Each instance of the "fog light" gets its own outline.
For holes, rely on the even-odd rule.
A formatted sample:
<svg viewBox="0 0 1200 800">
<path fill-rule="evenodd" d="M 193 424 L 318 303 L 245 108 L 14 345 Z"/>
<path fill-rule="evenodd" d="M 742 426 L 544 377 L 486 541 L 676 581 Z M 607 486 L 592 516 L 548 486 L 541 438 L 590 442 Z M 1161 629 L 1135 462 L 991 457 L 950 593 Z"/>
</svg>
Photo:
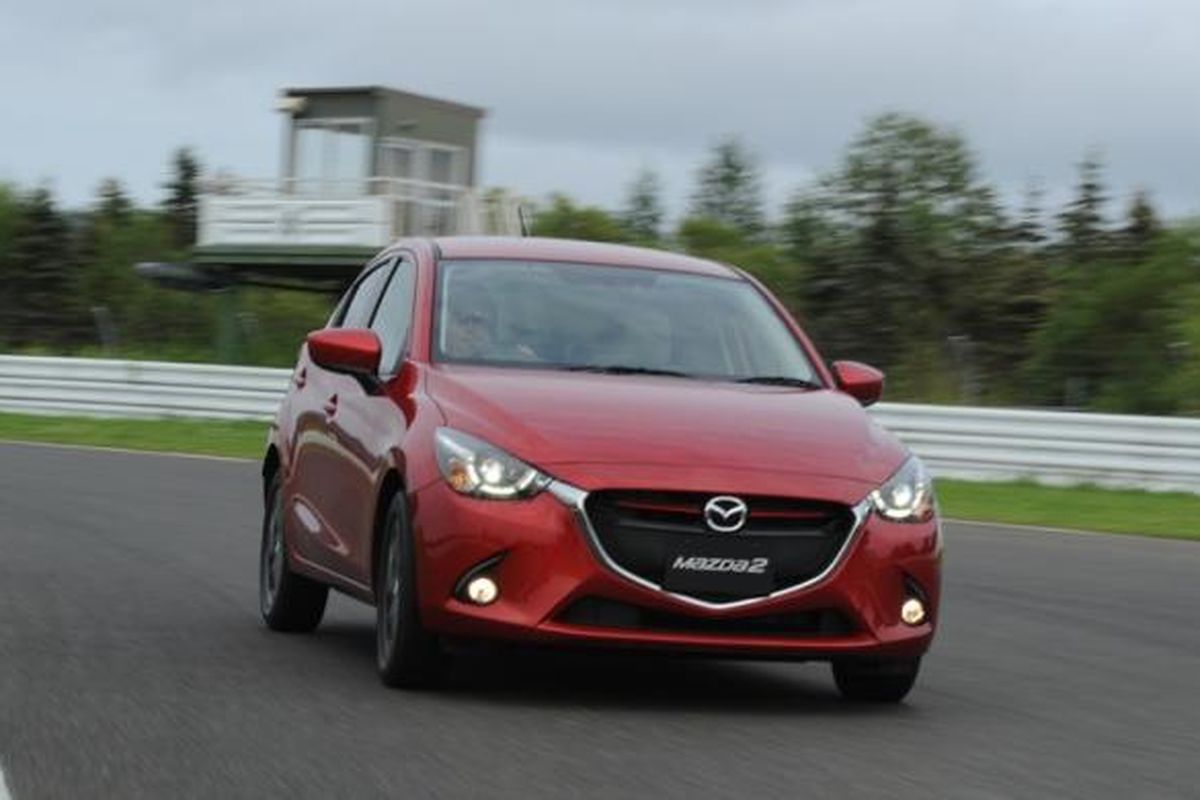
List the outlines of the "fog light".
<svg viewBox="0 0 1200 800">
<path fill-rule="evenodd" d="M 466 586 L 466 594 L 469 600 L 478 605 L 488 605 L 497 599 L 499 591 L 498 586 L 492 578 L 485 576 L 480 576 L 471 579 Z"/>
<path fill-rule="evenodd" d="M 919 625 L 925 620 L 926 614 L 923 603 L 919 599 L 913 598 L 909 598 L 902 604 L 901 611 L 901 618 L 903 622 L 911 626 Z"/>
</svg>

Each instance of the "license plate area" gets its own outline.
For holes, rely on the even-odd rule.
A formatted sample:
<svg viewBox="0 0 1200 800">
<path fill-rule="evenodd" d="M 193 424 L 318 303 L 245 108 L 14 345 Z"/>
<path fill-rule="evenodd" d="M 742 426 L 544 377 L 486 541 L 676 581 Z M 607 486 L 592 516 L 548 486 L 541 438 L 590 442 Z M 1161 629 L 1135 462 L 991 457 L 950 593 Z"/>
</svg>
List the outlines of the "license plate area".
<svg viewBox="0 0 1200 800">
<path fill-rule="evenodd" d="M 762 544 L 744 540 L 726 540 L 715 538 L 697 538 L 667 549 L 663 573 L 663 588 L 669 591 L 683 593 L 727 596 L 731 598 L 760 596 L 768 594 L 774 589 L 774 564 L 767 547 Z"/>
</svg>

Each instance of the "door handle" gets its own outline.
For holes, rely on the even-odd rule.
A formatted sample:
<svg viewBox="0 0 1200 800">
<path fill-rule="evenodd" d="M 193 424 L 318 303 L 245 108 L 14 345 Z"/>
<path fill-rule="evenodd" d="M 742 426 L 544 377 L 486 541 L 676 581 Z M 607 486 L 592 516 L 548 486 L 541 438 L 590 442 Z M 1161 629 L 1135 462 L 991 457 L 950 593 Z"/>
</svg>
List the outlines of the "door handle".
<svg viewBox="0 0 1200 800">
<path fill-rule="evenodd" d="M 335 394 L 325 401 L 323 408 L 326 416 L 331 417 L 336 413 L 338 406 L 338 396 Z"/>
</svg>

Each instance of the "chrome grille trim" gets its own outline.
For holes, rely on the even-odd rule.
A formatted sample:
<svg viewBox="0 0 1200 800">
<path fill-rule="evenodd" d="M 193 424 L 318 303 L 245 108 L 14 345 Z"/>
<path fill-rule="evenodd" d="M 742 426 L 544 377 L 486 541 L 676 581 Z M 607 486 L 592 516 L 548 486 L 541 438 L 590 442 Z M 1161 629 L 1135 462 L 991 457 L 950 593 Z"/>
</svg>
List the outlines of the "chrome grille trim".
<svg viewBox="0 0 1200 800">
<path fill-rule="evenodd" d="M 822 582 L 840 565 L 856 540 L 873 507 L 868 496 L 851 508 L 854 522 L 841 547 L 824 570 L 811 578 L 759 597 L 747 598 L 726 602 L 713 602 L 666 590 L 661 586 L 625 569 L 611 558 L 602 545 L 585 508 L 588 492 L 556 479 L 546 489 L 572 510 L 586 536 L 591 549 L 607 568 L 629 581 L 690 605 L 710 610 L 726 610 L 748 607 L 768 602 L 800 591 Z"/>
</svg>

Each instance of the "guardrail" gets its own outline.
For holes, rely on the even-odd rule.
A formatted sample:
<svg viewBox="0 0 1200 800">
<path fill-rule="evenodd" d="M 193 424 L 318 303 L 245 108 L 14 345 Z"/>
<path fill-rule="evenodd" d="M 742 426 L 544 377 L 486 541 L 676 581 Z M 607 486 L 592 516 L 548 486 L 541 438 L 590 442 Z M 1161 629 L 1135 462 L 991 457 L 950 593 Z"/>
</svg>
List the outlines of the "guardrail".
<svg viewBox="0 0 1200 800">
<path fill-rule="evenodd" d="M 991 480 L 1027 477 L 1050 484 L 1090 483 L 1200 493 L 1200 419 L 1074 413 L 1066 412 L 883 403 L 871 408 L 876 418 L 924 459 L 938 476 Z M 91 359 L 0 356 L 0 411 L 107 416 L 270 419 L 289 380 L 290 370 L 173 363 Z"/>
<path fill-rule="evenodd" d="M 1042 483 L 1069 485 L 1078 483 L 1200 493 L 1200 419 L 1030 410 L 881 403 L 873 409 L 876 419 L 925 460 L 936 475 L 979 480 L 1030 478 Z"/>
<path fill-rule="evenodd" d="M 229 419 L 271 419 L 288 384 L 290 370 L 214 365 L 97 359 L 0 356 L 0 411 L 99 416 L 224 418 Z"/>
</svg>

